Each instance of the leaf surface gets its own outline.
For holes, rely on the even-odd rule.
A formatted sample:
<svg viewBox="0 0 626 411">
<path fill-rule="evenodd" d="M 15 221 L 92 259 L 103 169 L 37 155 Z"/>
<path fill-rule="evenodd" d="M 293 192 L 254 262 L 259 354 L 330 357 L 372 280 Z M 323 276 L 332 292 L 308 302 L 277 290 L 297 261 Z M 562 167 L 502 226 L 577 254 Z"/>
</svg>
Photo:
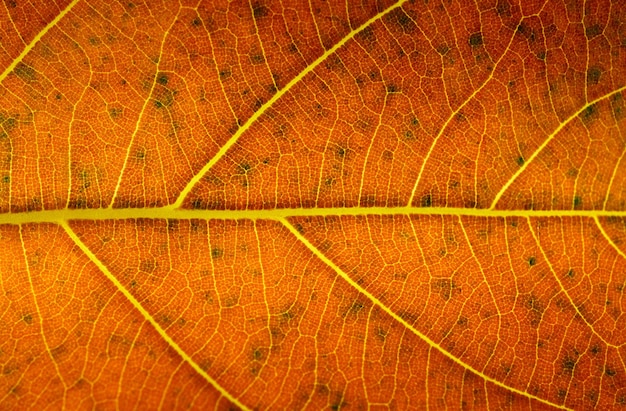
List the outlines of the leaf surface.
<svg viewBox="0 0 626 411">
<path fill-rule="evenodd" d="M 626 108 L 626 7 L 621 1 L 541 1 L 275 2 L 26 2 L 13 0 L 0 10 L 0 408 L 39 409 L 325 409 L 620 409 L 626 406 Z"/>
</svg>

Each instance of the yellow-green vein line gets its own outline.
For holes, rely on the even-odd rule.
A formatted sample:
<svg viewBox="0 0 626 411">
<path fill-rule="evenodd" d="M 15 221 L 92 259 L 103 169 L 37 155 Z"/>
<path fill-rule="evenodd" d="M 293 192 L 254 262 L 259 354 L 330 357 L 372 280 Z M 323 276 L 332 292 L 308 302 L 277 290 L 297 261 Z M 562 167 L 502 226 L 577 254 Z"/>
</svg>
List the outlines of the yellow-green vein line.
<svg viewBox="0 0 626 411">
<path fill-rule="evenodd" d="M 352 31 L 331 48 L 327 50 L 312 63 L 299 73 L 281 89 L 279 90 L 248 119 L 231 137 L 198 173 L 194 175 L 180 193 L 176 201 L 168 207 L 173 208 L 179 208 L 189 193 L 210 168 L 214 166 L 239 139 L 243 133 L 250 129 L 251 125 L 255 123 L 275 102 L 283 96 L 309 73 L 310 73 L 330 56 L 336 52 L 341 48 L 358 33 L 379 19 L 384 15 L 401 6 L 407 0 L 403 0 L 384 10 L 368 20 L 356 29 Z"/>
<path fill-rule="evenodd" d="M 24 49 L 20 54 L 0 75 L 0 82 L 2 82 L 7 76 L 23 59 L 34 47 L 36 43 L 40 41 L 42 37 L 64 17 L 78 2 L 78 0 L 74 0 L 40 31 Z"/>
<path fill-rule="evenodd" d="M 600 231 L 607 241 L 617 252 L 620 255 L 626 260 L 626 253 L 623 252 L 611 238 L 608 234 L 604 229 L 604 228 L 599 220 L 598 216 L 593 216 L 594 220 Z"/>
<path fill-rule="evenodd" d="M 567 299 L 576 312 L 590 329 L 592 333 L 596 335 L 599 339 L 607 345 L 607 346 L 617 348 L 614 344 L 612 344 L 607 341 L 597 332 L 593 326 L 582 313 L 579 308 L 574 302 L 572 298 L 566 289 L 551 263 L 548 258 L 546 253 L 540 243 L 539 238 L 529 218 L 527 218 L 527 222 L 534 240 L 538 248 L 550 270 L 557 282 L 561 290 L 567 298 Z"/>
<path fill-rule="evenodd" d="M 474 368 L 453 355 L 427 336 L 419 331 L 397 314 L 391 310 L 372 294 L 362 287 L 325 255 L 311 243 L 290 223 L 286 219 L 281 219 L 281 221 L 297 239 L 307 247 L 312 253 L 333 270 L 352 287 L 367 298 L 404 327 L 422 340 L 458 365 L 491 383 L 495 385 L 522 396 L 533 399 L 540 402 L 554 407 L 558 409 L 567 409 L 566 407 L 552 403 L 546 400 L 515 388 L 510 387 Z"/>
<path fill-rule="evenodd" d="M 19 213 L 0 213 L 0 224 L 41 223 L 45 222 L 56 223 L 69 220 L 115 220 L 143 218 L 148 219 L 227 219 L 231 220 L 244 219 L 262 219 L 275 220 L 290 217 L 306 216 L 311 217 L 336 216 L 385 215 L 432 215 L 488 217 L 596 217 L 626 217 L 626 211 L 586 210 L 494 210 L 469 208 L 421 207 L 389 207 L 319 208 L 275 209 L 271 210 L 198 210 L 174 209 L 167 207 L 158 208 L 98 209 L 47 210 Z"/>
<path fill-rule="evenodd" d="M 560 131 L 581 114 L 589 107 L 613 95 L 626 90 L 626 86 L 622 86 L 621 88 L 604 95 L 587 104 L 573 114 L 562 122 L 560 124 L 545 140 L 531 155 L 528 159 L 525 159 L 524 164 L 518 168 L 518 169 L 504 185 L 495 197 L 489 209 L 494 209 L 501 197 L 523 172 L 545 148 L 554 138 Z"/>
<path fill-rule="evenodd" d="M 63 221 L 59 223 L 73 241 L 82 251 L 115 286 L 124 296 L 154 328 L 164 341 L 178 353 L 181 357 L 187 363 L 210 384 L 214 387 L 225 397 L 234 404 L 245 410 L 249 409 L 236 398 L 232 395 L 195 362 L 166 332 L 160 325 L 140 303 L 92 252 L 82 241 L 66 222 Z"/>
</svg>

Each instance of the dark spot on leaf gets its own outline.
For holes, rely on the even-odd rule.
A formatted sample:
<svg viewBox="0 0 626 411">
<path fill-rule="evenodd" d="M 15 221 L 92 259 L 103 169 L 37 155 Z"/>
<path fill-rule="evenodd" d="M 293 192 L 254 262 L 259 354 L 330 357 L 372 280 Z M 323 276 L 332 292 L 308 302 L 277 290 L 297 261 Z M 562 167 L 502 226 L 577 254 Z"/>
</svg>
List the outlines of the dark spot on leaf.
<svg viewBox="0 0 626 411">
<path fill-rule="evenodd" d="M 8 175 L 6 175 L 2 177 L 2 182 L 5 183 L 9 183 L 10 181 L 10 176 Z"/>
<path fill-rule="evenodd" d="M 342 147 L 338 147 L 336 151 L 336 155 L 340 158 L 344 158 L 346 156 L 347 152 L 347 150 L 346 149 Z"/>
<path fill-rule="evenodd" d="M 597 85 L 602 75 L 602 69 L 598 67 L 595 66 L 590 68 L 587 71 L 587 84 L 592 85 Z"/>
<path fill-rule="evenodd" d="M 326 68 L 331 71 L 342 70 L 344 69 L 343 63 L 340 57 L 336 55 L 332 55 L 329 59 L 326 60 L 325 65 Z"/>
<path fill-rule="evenodd" d="M 201 25 L 201 21 L 200 18 L 197 17 L 192 20 L 191 25 L 194 27 L 199 27 Z"/>
<path fill-rule="evenodd" d="M 166 88 L 156 93 L 155 92 L 154 102 L 154 106 L 159 109 L 165 107 L 169 107 L 173 104 L 175 92 L 174 92 Z"/>
<path fill-rule="evenodd" d="M 253 15 L 255 19 L 260 19 L 269 15 L 269 10 L 266 6 L 257 4 L 256 4 L 254 5 L 253 6 Z"/>
<path fill-rule="evenodd" d="M 575 273 L 573 269 L 569 269 L 566 274 L 567 277 L 570 278 L 574 278 L 575 274 Z"/>
<path fill-rule="evenodd" d="M 50 355 L 56 360 L 60 357 L 67 352 L 67 347 L 63 344 L 60 345 L 50 350 Z"/>
<path fill-rule="evenodd" d="M 391 84 L 387 85 L 387 93 L 394 93 L 398 92 L 398 89 L 396 85 L 394 84 Z"/>
<path fill-rule="evenodd" d="M 431 207 L 432 203 L 431 195 L 430 194 L 426 194 L 428 195 L 423 196 L 421 200 L 421 206 L 424 207 Z"/>
<path fill-rule="evenodd" d="M 334 395 L 335 399 L 333 403 L 331 404 L 330 408 L 334 411 L 338 411 L 348 407 L 350 404 L 345 401 L 343 395 L 343 393 L 339 392 L 335 392 Z"/>
<path fill-rule="evenodd" d="M 262 350 L 258 348 L 254 348 L 253 351 L 252 355 L 253 359 L 257 361 L 261 360 L 264 356 Z"/>
<path fill-rule="evenodd" d="M 571 374 L 575 367 L 577 362 L 577 360 L 573 357 L 569 355 L 566 355 L 562 361 L 561 365 L 563 370 L 564 371 Z"/>
<path fill-rule="evenodd" d="M 350 308 L 350 312 L 353 314 L 358 314 L 364 307 L 363 301 L 355 300 L 352 304 Z"/>
<path fill-rule="evenodd" d="M 533 43 L 535 40 L 535 31 L 525 23 L 523 22 L 518 25 L 516 32 L 524 36 L 529 42 Z"/>
<path fill-rule="evenodd" d="M 613 116 L 615 119 L 615 121 L 619 121 L 623 118 L 626 113 L 624 110 L 624 98 L 621 93 L 616 93 L 611 98 L 610 103 L 613 110 Z"/>
<path fill-rule="evenodd" d="M 236 306 L 238 303 L 239 297 L 235 295 L 231 295 L 231 296 L 224 298 L 223 302 L 223 306 L 227 308 L 230 308 Z"/>
<path fill-rule="evenodd" d="M 248 173 L 252 168 L 252 167 L 249 163 L 245 162 L 242 162 L 238 167 L 238 174 L 248 174 Z"/>
<path fill-rule="evenodd" d="M 135 156 L 137 160 L 144 160 L 146 156 L 145 150 L 141 149 L 140 149 L 136 152 Z"/>
<path fill-rule="evenodd" d="M 109 110 L 109 114 L 112 119 L 115 119 L 119 117 L 122 113 L 122 109 L 120 108 L 112 108 Z"/>
<path fill-rule="evenodd" d="M 582 198 L 579 196 L 575 196 L 573 200 L 573 201 L 574 208 L 577 208 L 581 206 L 582 204 Z"/>
<path fill-rule="evenodd" d="M 539 298 L 532 292 L 527 298 L 525 303 L 525 307 L 530 311 L 530 323 L 533 328 L 537 328 L 542 318 L 545 308 Z"/>
<path fill-rule="evenodd" d="M 160 84 L 164 86 L 167 85 L 169 80 L 167 74 L 163 73 L 159 73 L 157 77 L 157 82 Z"/>
<path fill-rule="evenodd" d="M 376 42 L 376 36 L 373 29 L 372 30 L 371 26 L 367 26 L 356 35 L 357 38 L 363 41 L 368 45 L 372 44 Z"/>
<path fill-rule="evenodd" d="M 522 156 L 518 156 L 520 157 L 517 157 L 516 161 L 517 165 L 521 167 L 522 166 L 524 165 L 525 161 L 525 160 Z"/>
<path fill-rule="evenodd" d="M 221 81 L 223 81 L 229 78 L 232 74 L 230 69 L 224 69 L 219 72 L 219 77 Z"/>
<path fill-rule="evenodd" d="M 606 375 L 610 377 L 611 377 L 615 376 L 617 372 L 613 369 L 609 368 L 606 368 L 605 371 Z"/>
<path fill-rule="evenodd" d="M 445 56 L 450 50 L 450 49 L 447 45 L 443 44 L 440 44 L 436 49 L 436 50 L 441 56 Z"/>
<path fill-rule="evenodd" d="M 14 130 L 17 126 L 17 121 L 15 118 L 11 117 L 2 122 L 2 126 L 7 133 L 9 133 Z M 0 138 L 2 138 L 6 137 L 6 133 L 1 133 Z"/>
<path fill-rule="evenodd" d="M 483 43 L 482 33 L 481 32 L 477 32 L 470 35 L 468 42 L 469 42 L 470 46 L 475 47 L 482 45 Z"/>
<path fill-rule="evenodd" d="M 263 100 L 261 99 L 256 99 L 254 104 L 253 109 L 255 112 L 259 110 L 263 105 Z"/>
<path fill-rule="evenodd" d="M 163 325 L 166 326 L 170 325 L 173 321 L 171 317 L 165 314 L 161 314 L 157 316 L 156 320 Z"/>
<path fill-rule="evenodd" d="M 431 284 L 431 291 L 434 293 L 439 294 L 444 301 L 448 301 L 454 294 L 458 292 L 456 284 L 452 279 L 442 278 L 444 279 L 438 279 L 434 280 Z"/>
<path fill-rule="evenodd" d="M 590 105 L 583 110 L 580 115 L 581 120 L 585 123 L 588 123 L 596 118 L 597 118 L 598 114 L 596 103 L 595 103 L 591 105 Z"/>
<path fill-rule="evenodd" d="M 509 0 L 498 0 L 496 7 L 496 12 L 499 16 L 503 16 L 510 17 L 511 15 L 511 7 L 508 1 Z"/>
<path fill-rule="evenodd" d="M 31 314 L 25 314 L 22 318 L 25 323 L 31 325 L 33 321 L 33 318 Z"/>
<path fill-rule="evenodd" d="M 147 272 L 149 273 L 154 271 L 156 269 L 156 265 L 154 261 L 152 260 L 142 260 L 140 264 L 140 271 Z"/>
<path fill-rule="evenodd" d="M 219 248 L 215 247 L 211 250 L 211 254 L 212 258 L 219 258 L 223 256 L 223 250 Z"/>
<path fill-rule="evenodd" d="M 387 331 L 380 327 L 377 327 L 376 333 L 375 334 L 378 340 L 382 342 L 384 342 L 388 333 Z"/>
<path fill-rule="evenodd" d="M 535 257 L 530 257 L 528 260 L 529 267 L 530 265 L 531 267 L 535 265 L 536 264 L 536 260 Z"/>
<path fill-rule="evenodd" d="M 544 51 L 542 51 L 537 53 L 537 58 L 540 60 L 545 60 L 546 56 L 546 52 Z"/>
<path fill-rule="evenodd" d="M 21 63 L 18 63 L 14 70 L 14 73 L 21 79 L 26 82 L 31 82 L 35 80 L 36 78 L 36 71 L 31 67 L 25 64 L 20 62 Z"/>
<path fill-rule="evenodd" d="M 412 19 L 400 8 L 396 8 L 385 17 L 386 22 L 397 25 L 405 34 L 410 34 L 415 30 L 416 26 Z"/>
<path fill-rule="evenodd" d="M 586 28 L 585 30 L 586 38 L 591 39 L 597 36 L 602 33 L 603 29 L 599 24 L 595 24 Z"/>
<path fill-rule="evenodd" d="M 265 62 L 265 57 L 261 54 L 251 54 L 250 57 L 250 61 L 255 65 L 261 64 Z"/>
</svg>

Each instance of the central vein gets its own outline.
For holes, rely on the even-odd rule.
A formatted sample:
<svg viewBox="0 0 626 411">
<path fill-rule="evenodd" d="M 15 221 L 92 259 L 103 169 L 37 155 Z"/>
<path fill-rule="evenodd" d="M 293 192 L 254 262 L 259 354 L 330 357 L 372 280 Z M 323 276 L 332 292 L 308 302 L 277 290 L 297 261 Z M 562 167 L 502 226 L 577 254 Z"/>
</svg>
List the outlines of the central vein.
<svg viewBox="0 0 626 411">
<path fill-rule="evenodd" d="M 169 207 L 155 208 L 97 209 L 48 210 L 20 213 L 10 213 L 0 214 L 0 224 L 42 223 L 47 222 L 55 223 L 71 220 L 113 220 L 145 218 L 152 219 L 263 219 L 279 220 L 290 217 L 301 216 L 314 217 L 318 216 L 365 215 L 439 215 L 489 217 L 582 217 L 595 218 L 609 216 L 626 218 L 626 211 L 582 210 L 500 210 L 433 207 L 389 207 L 319 208 L 278 209 L 266 210 L 197 210 L 173 209 Z"/>
</svg>

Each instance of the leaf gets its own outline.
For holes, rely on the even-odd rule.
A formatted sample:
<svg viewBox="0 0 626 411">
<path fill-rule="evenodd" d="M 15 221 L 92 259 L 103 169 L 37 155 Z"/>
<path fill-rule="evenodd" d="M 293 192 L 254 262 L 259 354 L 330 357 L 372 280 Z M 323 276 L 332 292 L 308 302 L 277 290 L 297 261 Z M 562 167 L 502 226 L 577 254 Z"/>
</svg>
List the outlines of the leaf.
<svg viewBox="0 0 626 411">
<path fill-rule="evenodd" d="M 620 409 L 626 407 L 626 128 L 624 95 L 626 88 L 626 5 L 620 1 L 516 2 L 512 0 L 485 2 L 242 2 L 27 2 L 12 0 L 0 8 L 0 251 L 0 408 L 253 409 L 473 408 L 478 409 Z"/>
</svg>

